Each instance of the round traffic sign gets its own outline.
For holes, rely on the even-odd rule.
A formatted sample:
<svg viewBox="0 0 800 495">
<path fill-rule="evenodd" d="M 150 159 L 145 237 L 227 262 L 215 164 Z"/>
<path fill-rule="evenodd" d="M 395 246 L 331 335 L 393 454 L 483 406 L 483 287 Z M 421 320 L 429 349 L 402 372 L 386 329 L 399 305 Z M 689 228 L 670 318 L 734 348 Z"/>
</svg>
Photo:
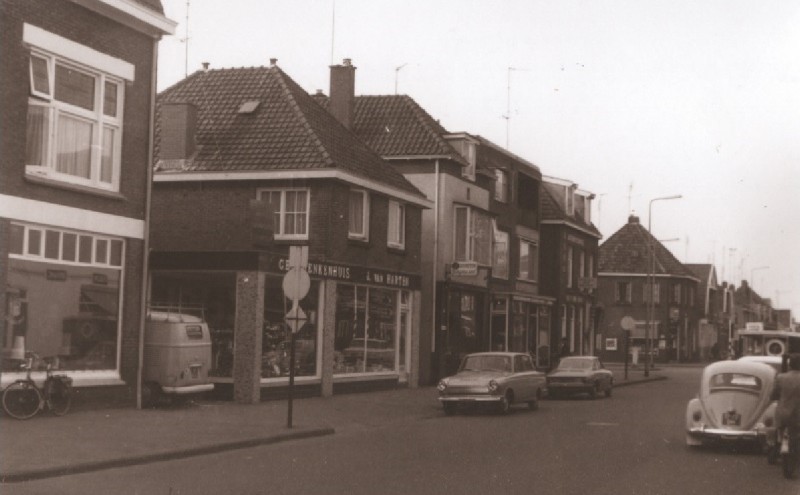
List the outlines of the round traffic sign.
<svg viewBox="0 0 800 495">
<path fill-rule="evenodd" d="M 628 316 L 626 316 L 621 319 L 620 325 L 622 329 L 628 331 L 632 331 L 635 327 L 635 321 L 632 317 Z"/>
<path fill-rule="evenodd" d="M 283 291 L 286 297 L 291 300 L 301 300 L 306 296 L 310 288 L 310 278 L 306 270 L 293 267 L 284 275 L 282 285 Z"/>
</svg>

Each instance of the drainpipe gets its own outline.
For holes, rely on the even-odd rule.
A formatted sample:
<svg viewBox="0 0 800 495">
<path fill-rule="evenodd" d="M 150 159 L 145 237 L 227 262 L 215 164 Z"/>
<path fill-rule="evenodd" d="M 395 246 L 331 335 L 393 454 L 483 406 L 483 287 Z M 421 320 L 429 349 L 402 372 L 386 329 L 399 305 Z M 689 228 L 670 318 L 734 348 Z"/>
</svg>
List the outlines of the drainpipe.
<svg viewBox="0 0 800 495">
<path fill-rule="evenodd" d="M 433 257 L 432 296 L 433 303 L 432 307 L 433 325 L 433 330 L 431 338 L 431 347 L 432 353 L 436 352 L 436 335 L 439 330 L 437 326 L 437 317 L 438 313 L 437 302 L 437 290 L 438 264 L 438 256 L 439 252 L 438 248 L 439 238 L 439 203 L 440 189 L 439 166 L 439 159 L 435 159 L 435 184 L 434 207 L 434 228 Z"/>
<path fill-rule="evenodd" d="M 144 220 L 142 276 L 141 280 L 142 286 L 140 298 L 140 320 L 138 346 L 138 365 L 136 385 L 136 409 L 142 409 L 142 378 L 143 368 L 144 336 L 150 287 L 149 272 L 149 238 L 153 173 L 154 136 L 155 116 L 155 106 L 157 86 L 158 43 L 161 37 L 156 37 L 153 42 L 150 96 L 150 107 L 148 141 L 148 155 L 147 159 L 145 211 Z"/>
</svg>

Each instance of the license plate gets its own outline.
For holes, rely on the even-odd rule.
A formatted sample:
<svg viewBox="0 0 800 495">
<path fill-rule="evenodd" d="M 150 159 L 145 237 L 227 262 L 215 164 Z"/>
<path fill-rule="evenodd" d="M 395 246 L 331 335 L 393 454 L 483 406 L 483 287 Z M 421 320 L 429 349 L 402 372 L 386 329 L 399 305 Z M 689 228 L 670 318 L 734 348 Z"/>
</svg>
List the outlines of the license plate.
<svg viewBox="0 0 800 495">
<path fill-rule="evenodd" d="M 197 378 L 199 377 L 200 366 L 192 366 L 191 368 L 190 366 L 191 377 L 196 379 Z"/>
<path fill-rule="evenodd" d="M 723 413 L 722 418 L 722 424 L 725 426 L 739 426 L 741 421 L 741 415 L 732 411 L 730 412 Z"/>
</svg>

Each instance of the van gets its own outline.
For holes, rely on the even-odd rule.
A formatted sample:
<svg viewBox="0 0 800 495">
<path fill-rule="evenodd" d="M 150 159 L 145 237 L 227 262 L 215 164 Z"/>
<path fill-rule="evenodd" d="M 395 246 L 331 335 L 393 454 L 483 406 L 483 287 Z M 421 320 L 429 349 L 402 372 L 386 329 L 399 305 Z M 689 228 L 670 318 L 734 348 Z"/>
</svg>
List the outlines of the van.
<svg viewBox="0 0 800 495">
<path fill-rule="evenodd" d="M 180 398 L 213 390 L 214 386 L 209 379 L 209 372 L 211 364 L 211 340 L 208 325 L 201 317 L 172 311 L 150 311 L 147 316 L 144 343 L 144 356 L 142 386 L 142 404 L 149 407 L 160 402 L 163 397 Z"/>
</svg>

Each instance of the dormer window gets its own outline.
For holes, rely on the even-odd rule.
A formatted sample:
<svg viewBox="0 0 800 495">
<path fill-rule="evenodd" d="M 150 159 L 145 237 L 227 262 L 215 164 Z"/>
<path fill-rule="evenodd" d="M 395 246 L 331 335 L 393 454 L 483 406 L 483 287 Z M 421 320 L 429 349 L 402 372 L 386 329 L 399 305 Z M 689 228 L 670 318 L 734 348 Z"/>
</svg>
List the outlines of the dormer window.
<svg viewBox="0 0 800 495">
<path fill-rule="evenodd" d="M 502 169 L 495 169 L 495 184 L 494 199 L 499 202 L 508 203 L 509 201 L 509 176 L 508 172 Z"/>
<path fill-rule="evenodd" d="M 566 188 L 566 213 L 570 216 L 574 215 L 575 211 L 575 189 L 574 185 Z"/>
<path fill-rule="evenodd" d="M 469 142 L 464 142 L 464 155 L 467 161 L 468 165 L 462 169 L 462 176 L 474 182 L 475 177 L 476 161 L 476 148 L 475 143 Z"/>
</svg>

